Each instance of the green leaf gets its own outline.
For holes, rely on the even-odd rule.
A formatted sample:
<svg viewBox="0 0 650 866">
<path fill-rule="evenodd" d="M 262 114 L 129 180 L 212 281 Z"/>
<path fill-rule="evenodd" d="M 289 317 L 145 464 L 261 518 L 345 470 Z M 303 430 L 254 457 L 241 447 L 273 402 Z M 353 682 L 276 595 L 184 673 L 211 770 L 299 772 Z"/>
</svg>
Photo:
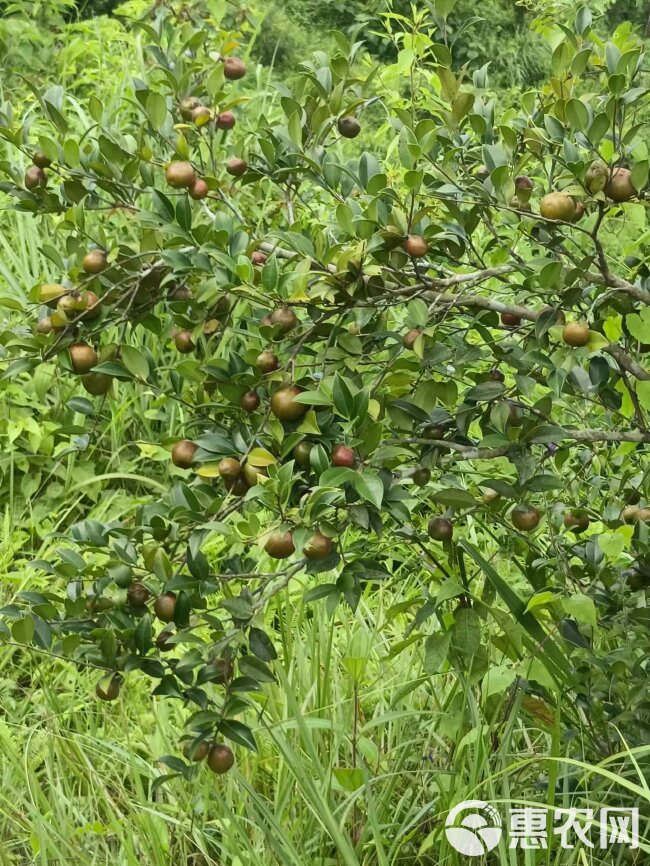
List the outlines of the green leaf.
<svg viewBox="0 0 650 866">
<path fill-rule="evenodd" d="M 461 607 L 456 610 L 454 618 L 454 624 L 452 630 L 452 649 L 465 658 L 469 658 L 478 652 L 481 642 L 481 622 L 477 613 L 473 608 L 465 607 Z"/>
<path fill-rule="evenodd" d="M 565 613 L 580 623 L 595 627 L 597 624 L 597 614 L 596 607 L 592 598 L 582 593 L 576 593 L 570 597 L 563 599 L 562 603 Z"/>
<path fill-rule="evenodd" d="M 253 733 L 249 727 L 236 720 L 228 719 L 224 719 L 219 722 L 219 730 L 225 737 L 253 751 L 257 751 L 257 744 Z"/>
<path fill-rule="evenodd" d="M 165 98 L 159 92 L 150 92 L 147 98 L 146 105 L 146 111 L 149 121 L 155 129 L 160 130 L 165 123 L 167 116 L 167 107 Z"/>
<path fill-rule="evenodd" d="M 451 641 L 451 632 L 437 632 L 427 637 L 425 644 L 425 653 L 423 665 L 425 672 L 429 675 L 434 675 L 440 672 L 443 666 L 448 654 Z"/>
<path fill-rule="evenodd" d="M 147 380 L 150 371 L 148 362 L 144 354 L 136 348 L 128 345 L 121 346 L 120 354 L 125 367 L 134 377 Z"/>
<path fill-rule="evenodd" d="M 462 508 L 475 506 L 476 502 L 475 498 L 467 491 L 455 488 L 450 488 L 445 490 L 437 492 L 433 496 L 434 501 L 447 506 Z"/>
<path fill-rule="evenodd" d="M 354 484 L 360 496 L 364 499 L 370 502 L 380 509 L 384 493 L 384 486 L 378 475 L 368 470 L 364 470 L 359 473 L 355 473 Z"/>
</svg>

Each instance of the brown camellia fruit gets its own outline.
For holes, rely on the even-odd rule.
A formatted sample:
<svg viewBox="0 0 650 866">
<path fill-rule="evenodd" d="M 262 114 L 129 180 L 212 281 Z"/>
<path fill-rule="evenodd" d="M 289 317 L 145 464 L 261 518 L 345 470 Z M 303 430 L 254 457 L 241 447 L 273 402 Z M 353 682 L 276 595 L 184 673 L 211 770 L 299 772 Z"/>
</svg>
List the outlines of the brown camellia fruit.
<svg viewBox="0 0 650 866">
<path fill-rule="evenodd" d="M 434 540 L 442 542 L 451 541 L 453 534 L 453 522 L 447 518 L 441 517 L 435 517 L 430 520 L 428 524 L 428 535 Z"/>
<path fill-rule="evenodd" d="M 416 235 L 408 235 L 404 243 L 404 248 L 408 255 L 415 258 L 420 258 L 426 255 L 428 251 L 428 243 L 422 236 Z"/>
<path fill-rule="evenodd" d="M 207 197 L 209 193 L 209 187 L 205 180 L 197 177 L 189 189 L 189 194 L 192 199 L 197 200 L 201 200 Z"/>
<path fill-rule="evenodd" d="M 227 161 L 226 168 L 227 173 L 234 177 L 238 177 L 244 174 L 248 167 L 247 161 L 242 158 L 234 157 Z"/>
<path fill-rule="evenodd" d="M 289 307 L 282 307 L 273 311 L 270 318 L 273 325 L 279 325 L 283 333 L 287 333 L 297 326 L 298 322 L 298 319 L 294 311 Z"/>
<path fill-rule="evenodd" d="M 150 592 L 141 582 L 134 582 L 127 588 L 127 599 L 128 603 L 135 607 L 143 607 L 150 598 Z"/>
<path fill-rule="evenodd" d="M 422 333 L 420 329 L 415 328 L 408 331 L 403 337 L 402 341 L 405 348 L 409 349 L 413 349 L 414 346 L 417 339 Z"/>
<path fill-rule="evenodd" d="M 239 58 L 233 57 L 229 57 L 224 60 L 224 77 L 229 80 L 238 80 L 244 77 L 246 73 L 246 64 Z"/>
<path fill-rule="evenodd" d="M 576 322 L 572 322 L 565 325 L 562 334 L 563 339 L 566 344 L 572 347 L 584 347 L 589 342 L 590 336 L 590 329 L 586 323 Z"/>
<path fill-rule="evenodd" d="M 294 448 L 292 454 L 297 463 L 306 466 L 310 465 L 310 457 L 312 449 L 312 444 L 306 441 L 300 441 Z"/>
<path fill-rule="evenodd" d="M 54 328 L 51 317 L 49 316 L 45 316 L 39 320 L 36 327 L 37 333 L 44 335 L 48 335 L 53 332 Z"/>
<path fill-rule="evenodd" d="M 83 294 L 84 297 L 85 309 L 81 316 L 84 320 L 91 320 L 97 318 L 101 313 L 101 306 L 102 302 L 98 295 L 94 292 L 87 289 Z"/>
<path fill-rule="evenodd" d="M 513 313 L 504 312 L 500 314 L 500 319 L 503 326 L 510 328 L 516 328 L 520 326 L 522 321 L 520 317 Z"/>
<path fill-rule="evenodd" d="M 77 373 L 84 374 L 89 372 L 93 367 L 97 365 L 98 359 L 97 352 L 90 346 L 86 344 L 81 343 L 70 346 L 69 351 L 72 369 Z"/>
<path fill-rule="evenodd" d="M 589 527 L 590 521 L 589 516 L 583 512 L 578 512 L 566 511 L 563 519 L 564 527 L 578 534 L 584 531 Z"/>
<path fill-rule="evenodd" d="M 32 163 L 40 169 L 44 169 L 50 167 L 53 161 L 42 152 L 43 151 L 38 150 L 33 153 L 32 158 Z"/>
<path fill-rule="evenodd" d="M 266 350 L 259 354 L 256 360 L 256 365 L 261 372 L 265 374 L 270 373 L 278 369 L 279 365 L 279 361 L 276 355 L 271 350 Z"/>
<path fill-rule="evenodd" d="M 636 195 L 636 190 L 632 183 L 630 170 L 622 167 L 618 167 L 613 169 L 605 187 L 605 194 L 612 200 L 618 203 L 625 202 Z"/>
<path fill-rule="evenodd" d="M 183 746 L 183 754 L 187 760 L 198 763 L 204 760 L 207 756 L 211 747 L 207 741 L 200 741 L 193 749 L 188 741 Z"/>
<path fill-rule="evenodd" d="M 280 389 L 273 394 L 271 398 L 270 405 L 272 414 L 281 421 L 294 421 L 302 417 L 307 409 L 307 405 L 294 400 L 302 392 L 301 389 L 295 386 L 287 386 Z"/>
<path fill-rule="evenodd" d="M 334 445 L 331 454 L 331 462 L 333 466 L 348 468 L 353 468 L 356 461 L 356 456 L 354 450 L 344 444 L 341 443 Z"/>
<path fill-rule="evenodd" d="M 192 333 L 188 330 L 183 330 L 176 333 L 174 337 L 174 341 L 177 351 L 183 354 L 188 354 L 194 351 L 195 345 L 192 339 Z"/>
<path fill-rule="evenodd" d="M 359 122 L 354 116 L 344 116 L 338 120 L 337 125 L 338 130 L 341 136 L 350 139 L 357 137 L 362 129 Z"/>
<path fill-rule="evenodd" d="M 234 672 L 234 666 L 232 661 L 222 657 L 218 657 L 207 663 L 210 670 L 210 681 L 221 686 L 231 680 Z"/>
<path fill-rule="evenodd" d="M 186 120 L 192 120 L 192 112 L 201 104 L 199 99 L 194 96 L 183 98 L 180 103 L 179 108 L 181 116 Z"/>
<path fill-rule="evenodd" d="M 108 702 L 116 700 L 118 698 L 120 690 L 120 680 L 116 674 L 108 679 L 105 677 L 99 680 L 96 685 L 95 690 L 97 696 L 100 700 Z"/>
<path fill-rule="evenodd" d="M 550 220 L 572 221 L 575 214 L 576 206 L 574 199 L 570 196 L 561 192 L 553 192 L 546 195 L 541 199 L 540 206 L 540 213 L 543 218 Z"/>
<path fill-rule="evenodd" d="M 165 177 L 168 184 L 175 189 L 189 189 L 194 183 L 196 179 L 196 174 L 192 165 L 186 161 L 174 161 L 169 164 L 165 172 Z"/>
<path fill-rule="evenodd" d="M 533 186 L 532 180 L 526 175 L 516 176 L 514 181 L 517 200 L 522 203 L 527 203 L 530 199 L 532 194 Z"/>
<path fill-rule="evenodd" d="M 636 522 L 639 518 L 639 514 L 641 510 L 638 505 L 629 505 L 624 508 L 621 513 L 621 517 L 624 522 L 629 524 Z"/>
<path fill-rule="evenodd" d="M 528 532 L 534 530 L 540 522 L 541 516 L 539 511 L 534 507 L 525 503 L 520 503 L 511 511 L 511 519 L 513 524 L 518 530 Z"/>
<path fill-rule="evenodd" d="M 268 260 L 268 256 L 264 252 L 260 251 L 254 251 L 250 257 L 252 263 L 257 266 L 263 266 L 266 262 Z"/>
<path fill-rule="evenodd" d="M 575 204 L 575 212 L 571 222 L 576 223 L 582 219 L 586 212 L 586 208 L 583 202 L 578 200 Z"/>
<path fill-rule="evenodd" d="M 318 560 L 327 558 L 331 553 L 333 548 L 333 544 L 331 539 L 319 532 L 316 532 L 305 545 L 303 549 L 304 556 L 309 559 L 313 559 Z"/>
<path fill-rule="evenodd" d="M 240 400 L 240 405 L 241 409 L 247 412 L 253 412 L 260 406 L 260 397 L 256 391 L 252 390 L 243 394 Z"/>
<path fill-rule="evenodd" d="M 425 486 L 430 481 L 431 475 L 430 470 L 425 467 L 420 467 L 415 470 L 411 476 L 413 483 L 417 486 Z"/>
<path fill-rule="evenodd" d="M 83 387 L 88 393 L 94 396 L 101 396 L 107 394 L 111 387 L 113 379 L 110 375 L 99 372 L 89 373 L 83 377 L 82 382 Z"/>
<path fill-rule="evenodd" d="M 217 469 L 218 473 L 224 480 L 233 482 L 241 476 L 242 468 L 240 461 L 235 458 L 229 457 L 231 458 L 223 458 L 219 463 Z"/>
<path fill-rule="evenodd" d="M 234 764 L 235 759 L 232 750 L 224 744 L 214 744 L 210 749 L 207 758 L 207 764 L 211 771 L 219 775 L 224 774 L 230 770 Z"/>
<path fill-rule="evenodd" d="M 173 621 L 176 607 L 176 595 L 171 592 L 167 592 L 156 598 L 153 605 L 154 613 L 162 622 L 169 623 Z"/>
<path fill-rule="evenodd" d="M 218 129 L 225 130 L 229 130 L 233 128 L 236 124 L 236 118 L 232 112 L 227 111 L 219 114 L 216 119 L 216 125 Z"/>
<path fill-rule="evenodd" d="M 191 120 L 198 126 L 204 126 L 211 118 L 211 114 L 210 110 L 207 106 L 199 104 L 194 108 L 192 109 L 191 116 Z"/>
<path fill-rule="evenodd" d="M 92 275 L 96 275 L 105 269 L 108 264 L 106 254 L 103 250 L 96 249 L 88 252 L 84 257 L 82 261 L 82 267 L 85 272 Z"/>
<path fill-rule="evenodd" d="M 276 559 L 285 559 L 293 555 L 295 548 L 292 532 L 288 531 L 283 532 L 279 531 L 275 531 L 270 534 L 265 542 L 264 549 L 269 556 Z"/>
<path fill-rule="evenodd" d="M 176 443 L 173 447 L 171 454 L 173 464 L 179 468 L 188 469 L 192 466 L 198 446 L 192 441 L 184 439 Z"/>
<path fill-rule="evenodd" d="M 601 160 L 595 160 L 589 167 L 585 176 L 585 185 L 589 193 L 593 195 L 604 190 L 608 182 L 610 173 L 608 167 Z"/>
<path fill-rule="evenodd" d="M 26 170 L 24 177 L 24 185 L 29 191 L 46 185 L 47 181 L 47 176 L 43 169 L 35 165 L 34 165 Z"/>
</svg>

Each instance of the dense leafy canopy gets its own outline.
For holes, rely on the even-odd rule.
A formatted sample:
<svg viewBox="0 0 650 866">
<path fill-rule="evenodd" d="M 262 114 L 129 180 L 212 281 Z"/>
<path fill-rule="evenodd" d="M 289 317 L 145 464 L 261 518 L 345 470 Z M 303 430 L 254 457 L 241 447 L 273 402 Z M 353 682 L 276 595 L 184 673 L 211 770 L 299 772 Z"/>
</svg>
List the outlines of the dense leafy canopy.
<svg viewBox="0 0 650 866">
<path fill-rule="evenodd" d="M 273 681 L 278 650 L 264 610 L 295 579 L 311 603 L 356 609 L 363 595 L 416 570 L 420 587 L 395 614 L 410 616 L 404 646 L 423 641 L 428 675 L 449 667 L 480 684 L 495 653 L 510 666 L 503 682 L 544 698 L 566 689 L 578 699 L 562 708 L 568 725 L 580 725 L 586 712 L 594 748 L 601 748 L 610 721 L 643 739 L 648 621 L 641 599 L 649 579 L 647 454 L 650 377 L 643 358 L 650 344 L 650 291 L 644 259 L 648 162 L 642 46 L 628 29 L 603 45 L 585 8 L 554 40 L 549 84 L 522 94 L 520 107 L 503 109 L 494 99 L 485 66 L 472 72 L 455 65 L 445 24 L 455 4 L 441 0 L 409 20 L 398 13 L 386 17 L 394 60 L 377 67 L 358 38 L 336 33 L 333 57 L 318 51 L 273 98 L 248 89 L 254 71 L 224 3 L 214 1 L 173 10 L 166 5 L 133 25 L 148 43 L 147 62 L 131 91 L 109 105 L 91 95 L 84 110 L 59 86 L 35 92 L 40 112 L 23 118 L 19 105 L 1 107 L 0 134 L 8 145 L 2 189 L 19 212 L 33 214 L 49 240 L 41 247 L 55 275 L 32 288 L 32 330 L 5 330 L 6 381 L 45 376 L 70 388 L 66 401 L 76 421 L 50 431 L 53 442 L 76 451 L 110 446 L 110 417 L 132 400 L 145 405 L 150 429 L 133 444 L 142 462 L 130 479 L 143 497 L 135 520 L 84 520 L 63 534 L 57 557 L 32 563 L 52 578 L 48 591 L 24 591 L 4 612 L 5 636 L 99 669 L 98 696 L 109 701 L 135 670 L 151 678 L 154 694 L 182 700 L 188 708 L 188 762 L 169 756 L 171 771 L 189 776 L 212 738 L 256 748 L 251 729 L 240 720 L 263 683 Z M 207 757 L 216 773 L 229 769 L 231 755 L 218 744 Z M 165 463 L 166 483 L 152 469 Z M 609 637 L 595 645 L 597 626 Z"/>
</svg>

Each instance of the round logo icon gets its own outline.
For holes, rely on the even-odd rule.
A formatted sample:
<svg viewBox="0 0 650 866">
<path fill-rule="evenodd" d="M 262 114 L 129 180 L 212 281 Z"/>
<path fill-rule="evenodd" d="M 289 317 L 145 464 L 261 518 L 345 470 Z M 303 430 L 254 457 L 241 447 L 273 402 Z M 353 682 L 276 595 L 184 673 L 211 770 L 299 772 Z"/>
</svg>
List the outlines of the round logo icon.
<svg viewBox="0 0 650 866">
<path fill-rule="evenodd" d="M 457 851 L 465 856 L 472 857 L 482 856 L 493 850 L 499 843 L 502 833 L 502 823 L 500 815 L 494 807 L 484 801 L 476 800 L 462 801 L 450 811 L 445 823 L 445 832 L 450 845 Z M 457 818 L 464 812 L 470 812 L 459 821 L 457 827 Z"/>
</svg>

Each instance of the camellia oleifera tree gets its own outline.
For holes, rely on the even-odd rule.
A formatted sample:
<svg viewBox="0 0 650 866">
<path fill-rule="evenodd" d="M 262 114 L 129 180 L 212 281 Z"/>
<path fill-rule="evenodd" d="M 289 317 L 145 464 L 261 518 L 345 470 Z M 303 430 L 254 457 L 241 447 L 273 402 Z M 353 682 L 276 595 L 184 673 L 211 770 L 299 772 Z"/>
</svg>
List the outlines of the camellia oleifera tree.
<svg viewBox="0 0 650 866">
<path fill-rule="evenodd" d="M 385 19 L 398 53 L 396 63 L 377 69 L 340 33 L 333 58 L 318 54 L 263 102 L 251 103 L 244 49 L 219 3 L 162 5 L 135 25 L 148 47 L 148 74 L 111 110 L 92 96 L 81 122 L 58 87 L 38 95 L 40 110 L 29 121 L 5 103 L 0 118 L 6 149 L 4 190 L 18 209 L 50 223 L 61 242 L 44 250 L 60 271 L 60 281 L 33 287 L 33 334 L 3 332 L 11 377 L 28 377 L 46 360 L 79 389 L 69 406 L 88 420 L 86 435 L 96 437 L 125 389 L 137 389 L 162 420 L 165 407 L 179 405 L 183 428 L 158 424 L 159 438 L 139 448 L 169 450 L 168 494 L 140 506 L 135 520 L 76 523 L 53 561 L 34 564 L 50 575 L 47 592 L 24 592 L 5 613 L 5 632 L 16 640 L 100 669 L 97 696 L 111 701 L 134 670 L 153 679 L 152 692 L 187 703 L 186 757 L 224 773 L 235 760 L 229 742 L 256 747 L 245 717 L 248 692 L 273 679 L 274 641 L 266 605 L 296 577 L 305 580 L 309 602 L 353 607 L 380 582 L 421 572 L 421 595 L 405 599 L 402 613 L 413 615 L 407 642 L 423 640 L 428 673 L 450 666 L 479 683 L 490 652 L 534 665 L 517 686 L 543 696 L 558 686 L 579 696 L 563 710 L 577 725 L 587 712 L 591 731 L 645 707 L 643 642 L 606 662 L 609 647 L 648 628 L 641 600 L 647 580 L 647 454 L 650 377 L 642 356 L 650 343 L 650 290 L 643 255 L 648 157 L 643 55 L 634 37 L 603 46 L 593 34 L 588 10 L 555 31 L 551 82 L 540 91 L 522 94 L 520 106 L 502 109 L 490 93 L 486 70 L 455 70 L 446 21 L 454 0 L 440 0 L 413 20 Z M 501 556 L 530 592 L 516 592 L 500 573 Z M 195 772 L 179 757 L 167 759 L 175 773 Z M 598 621 L 606 639 L 593 643 Z M 23 174 L 19 153 L 32 163 Z"/>
</svg>

